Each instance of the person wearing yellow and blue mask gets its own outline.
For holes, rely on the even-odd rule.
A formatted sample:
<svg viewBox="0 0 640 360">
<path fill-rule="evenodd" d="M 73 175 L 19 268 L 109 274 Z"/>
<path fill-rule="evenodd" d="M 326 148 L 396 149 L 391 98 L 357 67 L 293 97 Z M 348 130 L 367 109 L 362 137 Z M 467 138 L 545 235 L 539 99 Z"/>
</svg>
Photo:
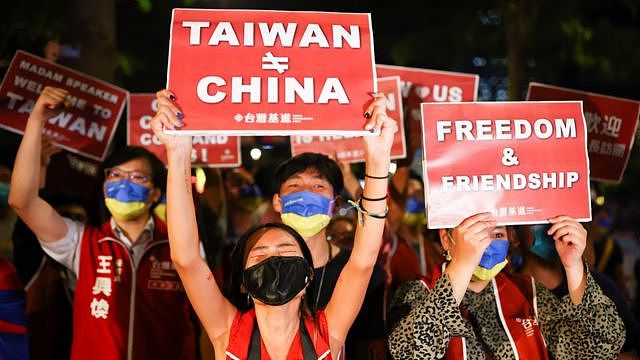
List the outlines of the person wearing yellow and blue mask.
<svg viewBox="0 0 640 360">
<path fill-rule="evenodd" d="M 97 348 L 101 357 L 115 359 L 196 359 L 195 326 L 191 319 L 191 307 L 171 259 L 166 225 L 152 214 L 166 184 L 166 171 L 163 163 L 146 149 L 138 147 L 120 147 L 105 160 L 103 188 L 106 206 L 111 216 L 101 227 L 92 227 L 63 216 L 40 197 L 38 191 L 40 179 L 40 160 L 43 128 L 47 120 L 61 113 L 68 99 L 68 91 L 59 88 L 45 87 L 35 104 L 27 122 L 25 132 L 17 154 L 9 194 L 9 203 L 19 216 L 36 235 L 44 251 L 55 260 L 67 267 L 77 276 L 73 310 L 74 325 L 71 358 L 78 359 L 96 358 Z"/>
<path fill-rule="evenodd" d="M 336 161 L 324 155 L 315 153 L 303 153 L 287 160 L 279 165 L 275 174 L 275 188 L 277 192 L 273 197 L 273 209 L 281 215 L 281 221 L 294 229 L 303 237 L 311 252 L 314 266 L 314 282 L 310 284 L 307 294 L 311 297 L 310 302 L 312 309 L 323 309 L 329 302 L 341 272 L 350 257 L 351 251 L 339 247 L 327 239 L 327 226 L 332 218 L 344 186 L 342 171 Z M 363 305 L 347 337 L 346 346 L 346 358 L 356 358 L 355 349 L 360 344 L 384 337 L 383 304 L 385 272 L 382 268 L 376 264 L 367 289 Z"/>
<path fill-rule="evenodd" d="M 349 258 L 349 253 L 327 241 L 326 228 L 333 215 L 333 210 L 336 202 L 344 187 L 342 173 L 337 163 L 325 155 L 314 153 L 304 153 L 291 158 L 280 164 L 275 173 L 275 187 L 278 191 L 273 197 L 273 207 L 276 212 L 280 213 L 281 221 L 295 230 L 304 238 L 311 251 L 315 268 L 316 288 L 311 290 L 316 296 L 311 303 L 314 308 L 323 308 L 329 300 L 341 269 Z"/>
<path fill-rule="evenodd" d="M 586 243 L 586 230 L 574 219 L 568 216 L 558 216 L 547 220 L 552 224 L 544 232 L 552 241 L 565 272 L 569 291 L 564 297 L 558 298 L 546 287 L 529 276 L 513 274 L 506 270 L 509 239 L 515 233 L 510 227 L 498 226 L 489 212 L 469 216 L 453 229 L 440 229 L 441 242 L 447 256 L 439 276 L 407 283 L 399 289 L 389 311 L 391 318 L 398 319 L 393 325 L 389 341 L 390 351 L 395 359 L 559 359 L 611 359 L 616 357 L 624 341 L 624 326 L 611 300 L 604 295 L 582 258 Z"/>
</svg>

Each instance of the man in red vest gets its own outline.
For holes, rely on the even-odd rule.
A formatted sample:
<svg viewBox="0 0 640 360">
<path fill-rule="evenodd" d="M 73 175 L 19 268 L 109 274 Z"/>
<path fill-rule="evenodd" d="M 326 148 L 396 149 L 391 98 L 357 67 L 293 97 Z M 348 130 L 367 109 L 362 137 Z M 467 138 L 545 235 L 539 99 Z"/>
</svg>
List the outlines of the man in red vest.
<svg viewBox="0 0 640 360">
<path fill-rule="evenodd" d="M 62 89 L 46 87 L 36 102 L 28 120 L 20 147 L 17 154 L 10 188 L 9 203 L 36 235 L 46 253 L 73 271 L 79 277 L 74 299 L 72 359 L 194 359 L 196 343 L 194 326 L 190 319 L 190 306 L 179 278 L 171 261 L 165 224 L 152 216 L 152 209 L 159 201 L 166 182 L 164 166 L 156 157 L 143 148 L 127 147 L 118 151 L 105 162 L 104 201 L 112 217 L 100 228 L 89 227 L 61 216 L 38 195 L 40 150 L 43 128 L 47 120 L 59 113 L 65 102 L 67 92 Z"/>
</svg>

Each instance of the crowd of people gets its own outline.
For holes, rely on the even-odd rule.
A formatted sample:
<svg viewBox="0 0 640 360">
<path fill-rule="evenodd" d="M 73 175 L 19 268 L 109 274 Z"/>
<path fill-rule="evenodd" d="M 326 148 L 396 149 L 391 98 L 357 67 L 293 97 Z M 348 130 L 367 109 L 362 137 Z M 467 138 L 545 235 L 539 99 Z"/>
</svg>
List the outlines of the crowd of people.
<svg viewBox="0 0 640 360">
<path fill-rule="evenodd" d="M 616 264 L 614 239 L 615 222 L 601 220 L 603 209 L 595 207 L 594 222 L 584 225 L 561 213 L 544 225 L 498 226 L 491 213 L 470 214 L 453 229 L 428 230 L 426 224 L 423 178 L 411 169 L 412 156 L 420 146 L 419 135 L 407 133 L 408 158 L 397 161 L 394 173 L 390 174 L 390 151 L 397 123 L 386 115 L 384 95 L 373 95 L 362 117 L 363 128 L 375 135 L 363 137 L 365 169 L 359 179 L 350 166 L 322 154 L 306 153 L 285 160 L 272 172 L 273 194 L 258 186 L 250 169 L 209 169 L 204 191 L 194 193 L 190 159 L 192 138 L 165 134 L 163 128 L 177 129 L 185 125 L 179 95 L 167 90 L 157 92 L 158 110 L 150 125 L 167 150 L 168 167 L 143 147 L 115 148 L 104 163 L 103 194 L 108 215 L 99 227 L 90 224 L 87 206 L 72 189 L 58 194 L 43 194 L 45 166 L 56 150 L 42 134 L 45 121 L 65 107 L 65 90 L 46 87 L 33 107 L 9 178 L 2 180 L 7 186 L 2 216 L 14 224 L 2 240 L 12 240 L 11 262 L 0 258 L 0 359 L 16 359 L 132 359 L 617 359 L 638 359 L 640 328 L 631 307 L 633 298 L 622 280 L 605 269 Z"/>
</svg>

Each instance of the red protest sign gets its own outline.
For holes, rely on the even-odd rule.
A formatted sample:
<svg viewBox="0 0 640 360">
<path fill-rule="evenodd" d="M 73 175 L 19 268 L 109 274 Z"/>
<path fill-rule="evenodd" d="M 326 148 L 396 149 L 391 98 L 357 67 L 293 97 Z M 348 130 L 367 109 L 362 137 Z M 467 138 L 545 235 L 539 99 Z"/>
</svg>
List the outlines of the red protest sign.
<svg viewBox="0 0 640 360">
<path fill-rule="evenodd" d="M 296 135 L 291 137 L 291 151 L 293 156 L 306 152 L 310 152 L 321 153 L 331 157 L 335 155 L 339 161 L 348 163 L 365 161 L 363 143 L 361 137 Z M 398 123 L 399 131 L 395 134 L 391 152 L 391 159 L 406 158 L 406 148 L 404 132 L 403 119 L 402 99 L 400 91 L 400 77 L 396 77 L 378 78 L 378 91 L 387 95 L 387 115 Z"/>
<path fill-rule="evenodd" d="M 471 74 L 454 72 L 386 65 L 376 65 L 376 69 L 378 76 L 391 76 L 398 75 L 401 79 L 401 86 L 403 97 L 407 99 L 408 125 L 411 131 L 417 133 L 421 132 L 421 109 L 420 104 L 426 102 L 468 102 L 477 100 L 477 93 L 479 81 L 479 76 L 475 74 Z"/>
<path fill-rule="evenodd" d="M 588 160 L 586 152 L 586 133 L 581 101 L 557 102 L 422 103 L 424 155 L 425 193 L 427 201 L 428 224 L 430 228 L 454 227 L 467 217 L 475 213 L 491 211 L 499 224 L 521 224 L 546 222 L 549 218 L 560 215 L 567 215 L 586 222 L 591 219 L 590 209 Z"/>
<path fill-rule="evenodd" d="M 376 91 L 370 14 L 238 10 L 173 9 L 167 87 L 176 93 L 185 115 L 185 127 L 170 132 L 185 134 L 217 133 L 241 135 L 289 135 L 294 134 L 363 135 L 365 104 L 371 101 L 370 93 Z"/>
<path fill-rule="evenodd" d="M 153 133 L 150 122 L 157 110 L 156 98 L 154 94 L 129 94 L 127 128 L 127 144 L 145 147 L 166 164 L 168 163 L 165 147 Z M 239 137 L 218 134 L 212 135 L 193 136 L 192 166 L 209 167 L 236 167 L 241 165 L 240 144 Z"/>
<path fill-rule="evenodd" d="M 536 83 L 530 83 L 528 92 L 527 100 L 582 100 L 587 124 L 587 137 L 591 179 L 596 180 L 619 183 L 621 181 L 629 159 L 634 140 L 634 136 L 637 130 L 640 113 L 640 102 L 627 99 Z"/>
<path fill-rule="evenodd" d="M 67 150 L 100 161 L 104 159 L 107 148 L 113 136 L 123 109 L 127 91 L 97 79 L 22 51 L 18 51 L 14 57 L 0 87 L 0 127 L 23 135 L 28 117 L 41 91 L 48 85 L 68 90 L 70 106 L 45 124 L 45 135 L 51 137 L 54 143 Z"/>
</svg>

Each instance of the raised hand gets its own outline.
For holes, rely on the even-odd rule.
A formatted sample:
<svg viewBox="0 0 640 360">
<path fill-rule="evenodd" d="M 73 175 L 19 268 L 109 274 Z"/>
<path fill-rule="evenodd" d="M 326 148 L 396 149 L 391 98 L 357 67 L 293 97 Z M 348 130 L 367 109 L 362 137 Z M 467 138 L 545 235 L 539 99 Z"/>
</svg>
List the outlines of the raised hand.
<svg viewBox="0 0 640 360">
<path fill-rule="evenodd" d="M 368 122 L 365 125 L 365 129 L 374 132 L 379 132 L 380 136 L 364 136 L 365 146 L 365 150 L 368 153 L 379 153 L 386 152 L 390 153 L 390 150 L 393 143 L 394 134 L 398 129 L 397 122 L 388 117 L 386 113 L 386 97 L 381 93 L 373 96 L 374 98 L 373 102 L 368 106 L 365 112 L 365 118 L 368 118 Z"/>
<path fill-rule="evenodd" d="M 491 234 L 496 225 L 496 221 L 492 219 L 491 213 L 486 212 L 473 215 L 465 219 L 456 227 L 450 232 L 451 243 L 448 249 L 453 261 L 458 262 L 464 262 L 471 269 L 478 265 L 486 248 L 490 245 L 492 238 Z"/>
<path fill-rule="evenodd" d="M 586 239 L 587 233 L 583 226 L 574 219 L 568 216 L 558 216 L 549 220 L 552 225 L 548 231 L 548 235 L 552 235 L 555 241 L 556 249 L 563 265 L 567 269 L 575 267 L 582 267 L 582 257 L 586 244 Z"/>
<path fill-rule="evenodd" d="M 449 252 L 452 259 L 445 271 L 451 282 L 453 295 L 456 300 L 457 304 L 460 304 L 469 285 L 474 271 L 478 265 L 486 248 L 490 245 L 492 238 L 491 234 L 496 225 L 496 221 L 491 217 L 491 213 L 486 212 L 473 215 L 465 219 L 447 235 L 444 229 L 439 230 L 443 245 Z"/>
<path fill-rule="evenodd" d="M 151 121 L 151 126 L 157 138 L 164 144 L 168 151 L 177 150 L 186 150 L 191 151 L 192 144 L 192 140 L 191 136 L 182 136 L 166 134 L 163 129 L 175 130 L 185 125 L 182 119 L 184 116 L 181 109 L 177 103 L 175 94 L 169 90 L 165 89 L 156 93 L 158 107 L 158 111 Z"/>
<path fill-rule="evenodd" d="M 393 142 L 394 134 L 398 129 L 397 123 L 386 115 L 386 97 L 382 94 L 376 94 L 371 104 L 367 108 L 364 115 L 368 120 L 365 125 L 365 129 L 380 135 L 363 136 L 367 173 L 374 176 L 387 176 L 390 162 L 390 155 L 391 147 Z"/>
<path fill-rule="evenodd" d="M 68 91 L 60 88 L 50 87 L 48 86 L 43 89 L 34 106 L 30 115 L 30 118 L 43 122 L 59 114 L 64 108 L 68 102 L 66 98 L 68 94 Z"/>
</svg>

